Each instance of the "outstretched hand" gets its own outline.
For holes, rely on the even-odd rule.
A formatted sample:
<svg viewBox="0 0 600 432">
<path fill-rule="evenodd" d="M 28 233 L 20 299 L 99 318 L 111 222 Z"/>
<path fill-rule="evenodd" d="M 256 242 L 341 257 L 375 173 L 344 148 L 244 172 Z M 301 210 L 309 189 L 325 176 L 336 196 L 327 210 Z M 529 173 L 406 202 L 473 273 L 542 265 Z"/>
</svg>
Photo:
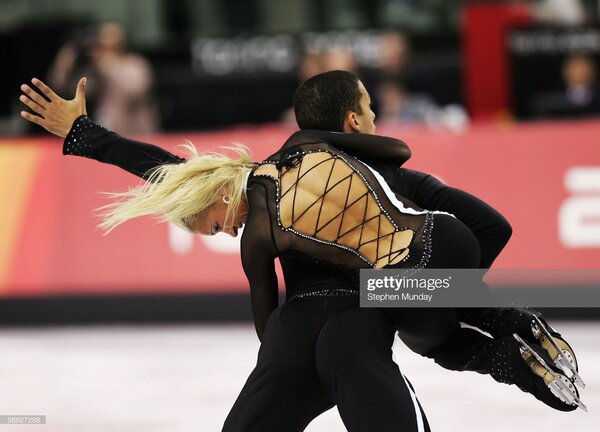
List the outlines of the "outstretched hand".
<svg viewBox="0 0 600 432">
<path fill-rule="evenodd" d="M 41 126 L 51 133 L 61 137 L 66 137 L 75 120 L 80 116 L 87 114 L 86 110 L 85 93 L 86 77 L 80 79 L 77 85 L 76 94 L 72 100 L 67 100 L 60 97 L 50 88 L 37 78 L 30 80 L 45 97 L 43 97 L 26 84 L 21 85 L 21 89 L 25 94 L 21 95 L 19 99 L 37 115 L 25 111 L 21 111 L 21 116 L 30 122 L 35 123 Z"/>
</svg>

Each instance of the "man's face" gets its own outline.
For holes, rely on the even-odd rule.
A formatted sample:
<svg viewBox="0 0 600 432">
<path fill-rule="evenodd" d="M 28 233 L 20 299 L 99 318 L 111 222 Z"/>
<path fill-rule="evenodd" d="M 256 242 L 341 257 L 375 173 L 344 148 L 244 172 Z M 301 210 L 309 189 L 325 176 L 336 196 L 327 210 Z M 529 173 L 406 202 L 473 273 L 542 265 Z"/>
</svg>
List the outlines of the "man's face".
<svg viewBox="0 0 600 432">
<path fill-rule="evenodd" d="M 375 119 L 375 115 L 371 108 L 371 99 L 369 94 L 365 87 L 360 80 L 358 83 L 359 90 L 361 95 L 360 100 L 360 106 L 363 114 L 356 114 L 356 119 L 360 126 L 360 133 L 375 134 L 376 128 L 374 121 Z"/>
<path fill-rule="evenodd" d="M 595 74 L 593 62 L 587 57 L 578 56 L 580 57 L 574 57 L 565 64 L 563 74 L 566 82 L 568 86 L 587 86 L 593 83 Z"/>
</svg>

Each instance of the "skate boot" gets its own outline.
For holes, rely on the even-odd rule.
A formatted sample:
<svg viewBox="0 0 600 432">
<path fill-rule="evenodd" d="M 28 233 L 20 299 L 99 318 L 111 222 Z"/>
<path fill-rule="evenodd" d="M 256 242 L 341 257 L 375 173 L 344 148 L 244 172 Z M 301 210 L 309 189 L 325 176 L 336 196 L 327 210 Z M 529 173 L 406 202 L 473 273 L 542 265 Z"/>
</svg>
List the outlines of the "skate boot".
<svg viewBox="0 0 600 432">
<path fill-rule="evenodd" d="M 528 343 L 521 339 L 529 348 L 534 347 L 536 353 L 547 358 L 546 364 L 551 363 L 552 367 L 540 369 L 536 365 L 535 370 L 530 366 L 534 363 L 524 361 L 524 345 L 513 335 L 491 340 L 489 345 L 480 345 L 472 359 L 459 370 L 469 370 L 484 374 L 488 374 L 498 382 L 516 386 L 524 392 L 529 393 L 545 404 L 559 411 L 573 411 L 579 406 L 572 403 L 578 395 L 577 388 L 552 364 L 546 351 L 536 343 L 532 342 Z M 563 389 L 569 385 L 573 388 L 568 391 L 572 396 L 564 395 L 560 392 L 552 391 L 556 387 Z M 564 378 L 562 383 L 549 385 L 559 374 Z M 527 356 L 528 361 L 531 356 Z"/>
<path fill-rule="evenodd" d="M 547 351 L 539 345 L 528 343 L 515 333 L 513 336 L 518 342 L 520 346 L 520 352 L 523 359 L 535 376 L 533 381 L 534 387 L 532 390 L 527 390 L 520 386 L 523 390 L 531 392 L 535 397 L 554 408 L 563 411 L 572 411 L 578 408 L 587 411 L 585 404 L 580 400 L 578 389 L 570 379 L 562 373 L 564 372 L 552 362 Z M 550 390 L 552 396 L 548 395 L 547 391 L 544 387 Z"/>
<path fill-rule="evenodd" d="M 532 309 L 520 307 L 510 307 L 508 308 L 492 308 L 484 310 L 480 316 L 474 315 L 473 324 L 490 334 L 497 339 L 517 334 L 524 340 L 530 343 L 541 345 L 548 353 L 552 361 L 562 372 L 566 376 L 578 385 L 581 389 L 585 388 L 585 384 L 578 372 L 578 363 L 573 350 L 560 334 L 550 327 L 543 319 L 540 313 Z"/>
<path fill-rule="evenodd" d="M 560 334 L 555 331 L 537 316 L 533 316 L 533 320 L 531 326 L 534 337 L 538 340 L 538 342 L 547 352 L 555 366 L 559 368 L 565 376 L 583 389 L 585 385 L 579 373 L 578 363 L 573 350 L 569 344 L 562 338 Z"/>
</svg>

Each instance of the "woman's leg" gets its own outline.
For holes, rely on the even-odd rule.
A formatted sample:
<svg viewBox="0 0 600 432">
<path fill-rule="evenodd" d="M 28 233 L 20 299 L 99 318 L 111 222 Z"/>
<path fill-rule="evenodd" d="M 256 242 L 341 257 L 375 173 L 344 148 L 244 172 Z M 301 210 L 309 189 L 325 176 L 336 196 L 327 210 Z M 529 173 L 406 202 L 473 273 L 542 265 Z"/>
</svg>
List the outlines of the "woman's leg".
<svg viewBox="0 0 600 432">
<path fill-rule="evenodd" d="M 529 332 L 531 343 L 537 342 L 530 330 L 531 315 L 515 308 L 470 310 L 453 309 L 404 308 L 400 309 L 386 309 L 384 313 L 391 318 L 404 342 L 415 352 L 433 359 L 444 368 L 461 371 L 470 370 L 489 375 L 499 382 L 516 385 L 524 391 L 531 393 L 537 398 L 555 409 L 569 411 L 576 408 L 571 405 L 566 404 L 553 395 L 542 378 L 532 373 L 532 369 L 526 364 L 521 353 L 519 344 L 512 336 L 513 332 Z M 475 264 L 479 259 L 478 244 L 472 233 L 461 223 L 448 216 L 436 215 L 432 235 L 432 253 L 428 268 L 477 268 Z M 494 330 L 494 337 L 490 337 L 477 330 L 461 326 L 461 318 L 471 312 L 471 321 L 478 320 L 481 325 Z M 479 288 L 489 290 L 482 280 Z"/>
<path fill-rule="evenodd" d="M 448 360 L 443 363 L 456 366 L 450 368 L 461 370 L 478 350 L 478 343 L 485 344 L 489 343 L 489 338 L 479 333 L 474 334 L 470 331 L 466 332 L 461 328 L 456 308 L 388 308 L 382 310 L 391 319 L 404 343 L 415 352 L 428 357 L 433 357 L 435 352 L 441 347 L 449 347 L 454 343 L 457 347 L 461 346 L 462 350 L 451 350 L 456 359 L 450 361 L 450 352 L 447 356 Z M 458 269 L 477 268 L 480 258 L 479 246 L 473 233 L 463 224 L 454 217 L 436 214 L 434 218 L 431 241 L 431 255 L 426 269 Z M 468 343 L 459 341 L 464 336 Z"/>
</svg>

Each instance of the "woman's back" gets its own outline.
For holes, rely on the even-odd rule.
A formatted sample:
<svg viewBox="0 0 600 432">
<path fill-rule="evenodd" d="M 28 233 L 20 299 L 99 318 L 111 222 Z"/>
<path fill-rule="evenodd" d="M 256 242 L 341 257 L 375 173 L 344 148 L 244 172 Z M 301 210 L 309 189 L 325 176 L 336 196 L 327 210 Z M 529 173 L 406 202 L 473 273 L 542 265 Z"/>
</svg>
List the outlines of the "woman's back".
<svg viewBox="0 0 600 432">
<path fill-rule="evenodd" d="M 262 182 L 269 192 L 269 199 L 277 203 L 271 216 L 272 223 L 278 226 L 272 231 L 280 253 L 292 249 L 324 261 L 349 268 L 382 267 L 388 266 L 415 267 L 422 263 L 425 239 L 423 233 L 426 227 L 429 213 L 408 206 L 413 203 L 398 201 L 398 197 L 389 197 L 376 175 L 368 166 L 325 143 L 294 146 L 272 156 L 253 172 L 252 182 Z"/>
</svg>

